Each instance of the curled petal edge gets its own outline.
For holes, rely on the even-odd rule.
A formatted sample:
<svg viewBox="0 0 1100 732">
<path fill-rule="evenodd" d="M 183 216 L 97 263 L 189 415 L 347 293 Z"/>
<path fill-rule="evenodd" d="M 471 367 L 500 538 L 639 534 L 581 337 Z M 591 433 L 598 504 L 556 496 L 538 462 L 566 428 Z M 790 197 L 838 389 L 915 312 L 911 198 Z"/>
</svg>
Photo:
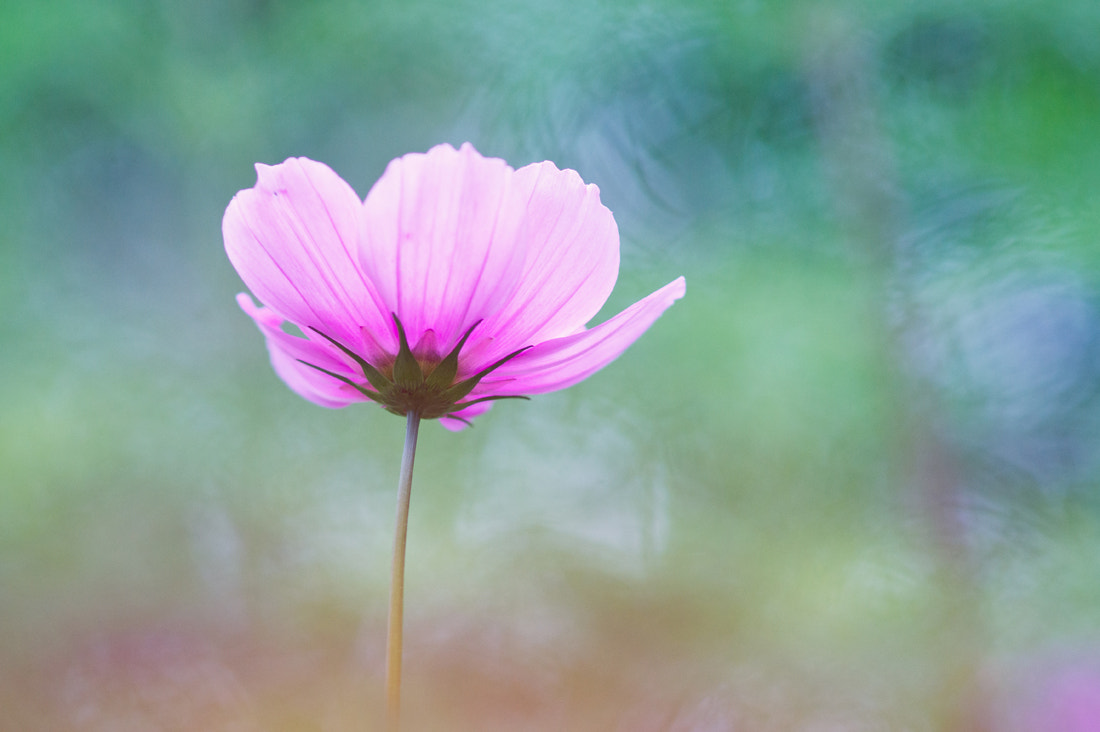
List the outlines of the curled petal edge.
<svg viewBox="0 0 1100 732">
<path fill-rule="evenodd" d="M 686 281 L 680 277 L 632 305 L 602 324 L 576 334 L 540 343 L 502 367 L 490 378 L 481 383 L 479 390 L 499 394 L 538 394 L 564 389 L 579 382 L 608 365 L 620 355 L 655 322 L 659 316 L 686 293 Z"/>
<path fill-rule="evenodd" d="M 344 362 L 335 357 L 330 349 L 309 339 L 289 334 L 281 329 L 285 319 L 269 308 L 256 306 L 248 294 L 242 293 L 237 296 L 237 302 L 244 312 L 252 318 L 264 336 L 272 365 L 278 376 L 296 393 L 308 400 L 326 408 L 341 408 L 365 399 L 336 380 L 302 364 L 300 359 L 323 365 L 333 371 L 353 373 Z"/>
</svg>

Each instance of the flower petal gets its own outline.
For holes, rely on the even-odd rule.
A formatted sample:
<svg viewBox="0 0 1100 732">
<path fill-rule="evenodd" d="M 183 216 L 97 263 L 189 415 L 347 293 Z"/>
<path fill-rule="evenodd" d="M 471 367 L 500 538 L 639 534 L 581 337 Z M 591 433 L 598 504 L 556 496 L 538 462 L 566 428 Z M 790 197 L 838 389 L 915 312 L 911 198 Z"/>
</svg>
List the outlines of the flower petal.
<svg viewBox="0 0 1100 732">
<path fill-rule="evenodd" d="M 464 373 L 473 372 L 524 345 L 577 332 L 602 306 L 615 283 L 619 260 L 618 231 L 610 211 L 600 203 L 598 188 L 584 184 L 577 173 L 543 162 L 514 171 L 502 160 L 483 157 L 467 142 L 458 151 L 446 144 L 435 147 L 425 154 L 410 154 L 393 161 L 365 199 L 360 265 L 377 287 L 381 299 L 398 314 L 414 344 L 427 330 L 433 330 L 444 353 L 477 321 L 482 320 L 464 354 Z"/>
<path fill-rule="evenodd" d="M 257 186 L 239 192 L 228 206 L 223 221 L 223 235 L 228 256 L 247 287 L 266 305 L 303 329 L 317 328 L 369 358 L 379 356 L 379 346 L 397 346 L 388 309 L 379 308 L 377 291 L 358 267 L 359 220 L 362 204 L 354 191 L 327 166 L 304 158 L 294 158 L 275 166 L 257 164 Z M 364 328 L 372 337 L 363 337 Z"/>
<path fill-rule="evenodd" d="M 332 377 L 302 363 L 304 361 L 356 380 L 362 379 L 346 362 L 337 357 L 330 346 L 292 335 L 281 330 L 284 319 L 270 308 L 257 307 L 247 294 L 241 293 L 237 298 L 239 305 L 256 323 L 265 337 L 273 367 L 280 378 L 293 390 L 301 396 L 322 406 L 336 408 L 366 399 L 352 388 Z"/>
<path fill-rule="evenodd" d="M 492 314 L 474 335 L 493 339 L 492 347 L 476 354 L 475 360 L 489 363 L 520 347 L 577 333 L 594 317 L 607 300 L 617 279 L 619 264 L 619 234 L 613 215 L 600 201 L 599 190 L 595 185 L 586 185 L 575 171 L 559 169 L 548 161 L 527 166 L 516 172 L 516 185 L 520 190 L 529 191 L 521 233 L 527 251 L 523 269 L 518 276 L 518 287 L 506 305 Z"/>
<path fill-rule="evenodd" d="M 496 310 L 515 288 L 523 263 L 523 247 L 519 232 L 522 220 L 524 192 L 516 188 L 515 173 L 503 160 L 482 157 L 467 142 L 459 151 L 448 145 L 438 145 L 425 154 L 412 154 L 393 160 L 365 198 L 359 265 L 375 284 L 384 305 L 398 315 L 411 343 L 417 343 L 426 331 L 433 330 L 436 344 L 445 354 L 474 323 Z"/>
<path fill-rule="evenodd" d="M 549 392 L 565 388 L 581 381 L 610 363 L 637 339 L 676 300 L 685 295 L 686 285 L 684 278 L 680 277 L 596 327 L 582 332 L 541 343 L 507 363 L 478 385 L 470 397 L 490 394 L 509 395 L 526 395 Z"/>
</svg>

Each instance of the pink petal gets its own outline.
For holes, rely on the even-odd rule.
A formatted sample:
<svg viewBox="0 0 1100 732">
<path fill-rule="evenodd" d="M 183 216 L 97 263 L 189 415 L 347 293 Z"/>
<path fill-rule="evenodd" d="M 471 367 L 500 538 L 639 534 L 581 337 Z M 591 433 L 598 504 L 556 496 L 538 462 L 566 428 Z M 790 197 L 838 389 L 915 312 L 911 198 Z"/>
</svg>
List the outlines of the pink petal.
<svg viewBox="0 0 1100 732">
<path fill-rule="evenodd" d="M 475 397 L 482 394 L 523 395 L 550 392 L 568 387 L 586 378 L 610 363 L 635 341 L 674 301 L 685 295 L 686 285 L 684 278 L 680 277 L 596 327 L 576 334 L 541 343 L 502 366 L 481 382 L 470 396 Z"/>
<path fill-rule="evenodd" d="M 363 327 L 387 347 L 397 350 L 388 308 L 379 308 L 377 293 L 358 267 L 357 257 L 361 203 L 355 192 L 326 165 L 298 157 L 275 166 L 257 165 L 257 186 L 239 192 L 229 204 L 223 220 L 223 233 L 227 254 L 248 288 L 266 305 L 304 330 L 314 326 L 368 357 L 377 357 L 378 344 L 362 335 Z"/>
<path fill-rule="evenodd" d="M 382 300 L 399 315 L 413 344 L 430 328 L 444 352 L 475 322 L 483 320 L 464 352 L 464 369 L 475 370 L 506 353 L 533 342 L 576 332 L 599 310 L 613 287 L 618 267 L 618 237 L 612 214 L 600 204 L 598 188 L 585 185 L 574 171 L 560 171 L 550 162 L 513 170 L 499 159 L 483 157 L 467 143 L 459 150 L 443 145 L 392 161 L 366 198 L 360 264 L 377 286 Z"/>
<path fill-rule="evenodd" d="M 337 356 L 335 350 L 327 345 L 286 333 L 282 330 L 283 318 L 269 308 L 258 308 L 247 294 L 241 293 L 237 298 L 239 305 L 255 322 L 265 336 L 273 367 L 278 375 L 293 390 L 301 396 L 322 406 L 333 408 L 343 407 L 365 399 L 353 389 L 334 378 L 302 363 L 304 361 L 354 379 L 357 375 L 356 371 Z"/>
<path fill-rule="evenodd" d="M 506 305 L 486 320 L 474 335 L 494 338 L 492 346 L 478 354 L 476 345 L 469 353 L 474 359 L 488 363 L 521 347 L 577 333 L 593 318 L 607 300 L 617 279 L 619 263 L 619 239 L 617 226 L 611 213 L 600 201 L 599 190 L 595 185 L 585 185 L 576 171 L 559 169 L 548 161 L 527 166 L 516 172 L 516 179 L 524 190 L 530 189 L 521 235 L 527 248 L 523 271 L 519 274 L 518 287 Z"/>
<path fill-rule="evenodd" d="M 480 156 L 468 143 L 457 151 L 449 145 L 438 145 L 425 154 L 410 154 L 392 161 L 367 196 L 364 205 L 360 265 L 376 285 L 383 303 L 400 317 L 411 344 L 416 344 L 427 330 L 434 330 L 436 343 L 445 353 L 472 324 L 492 312 L 512 291 L 522 264 L 523 248 L 518 236 L 524 192 L 516 188 L 514 171 L 502 160 Z"/>
</svg>

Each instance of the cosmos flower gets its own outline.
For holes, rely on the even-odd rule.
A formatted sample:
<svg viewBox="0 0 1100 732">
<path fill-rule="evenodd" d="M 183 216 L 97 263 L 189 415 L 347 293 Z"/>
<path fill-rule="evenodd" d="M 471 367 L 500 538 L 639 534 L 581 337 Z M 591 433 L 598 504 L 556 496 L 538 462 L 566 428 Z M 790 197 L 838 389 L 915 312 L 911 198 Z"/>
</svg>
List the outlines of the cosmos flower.
<svg viewBox="0 0 1100 732">
<path fill-rule="evenodd" d="M 457 150 L 446 144 L 393 160 L 364 200 L 326 165 L 301 157 L 273 166 L 257 164 L 258 184 L 235 195 L 224 214 L 223 233 L 228 257 L 260 306 L 243 292 L 237 302 L 264 333 L 274 369 L 293 391 L 320 405 L 333 408 L 370 400 L 397 414 L 417 413 L 457 430 L 490 407 L 492 400 L 550 392 L 575 384 L 613 361 L 686 291 L 682 276 L 594 328 L 585 327 L 607 301 L 619 273 L 619 237 L 612 213 L 601 204 L 597 186 L 584 184 L 576 172 L 544 162 L 514 170 L 500 159 L 484 158 L 468 143 Z"/>
</svg>

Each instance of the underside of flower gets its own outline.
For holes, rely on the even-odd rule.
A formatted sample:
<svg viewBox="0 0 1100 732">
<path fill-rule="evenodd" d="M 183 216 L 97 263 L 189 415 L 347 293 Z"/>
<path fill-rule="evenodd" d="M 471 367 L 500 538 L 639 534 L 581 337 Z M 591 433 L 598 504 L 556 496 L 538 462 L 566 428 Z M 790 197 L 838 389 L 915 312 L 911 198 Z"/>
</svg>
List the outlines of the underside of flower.
<svg viewBox="0 0 1100 732">
<path fill-rule="evenodd" d="M 391 314 L 399 336 L 399 350 L 392 360 L 376 367 L 343 344 L 316 328 L 311 329 L 357 363 L 367 383 L 361 384 L 347 377 L 300 359 L 301 363 L 326 374 L 354 388 L 365 397 L 379 404 L 391 413 L 403 416 L 413 412 L 426 420 L 444 417 L 470 423 L 455 413 L 481 402 L 512 398 L 525 399 L 529 397 L 512 395 L 486 396 L 462 402 L 485 376 L 531 347 L 526 346 L 511 353 L 466 379 L 456 382 L 460 351 L 473 331 L 481 321 L 470 327 L 451 351 L 442 359 L 417 358 L 409 346 L 405 331 L 396 314 Z"/>
<path fill-rule="evenodd" d="M 304 158 L 292 158 L 276 165 L 257 165 L 257 184 L 238 193 L 227 207 L 222 226 L 227 254 L 252 294 L 238 294 L 238 302 L 264 335 L 274 371 L 298 395 L 328 409 L 370 400 L 397 414 L 438 419 L 447 430 L 459 430 L 504 396 L 541 394 L 564 389 L 591 376 L 623 353 L 686 290 L 682 276 L 597 325 L 588 327 L 608 301 L 619 271 L 619 234 L 613 215 L 601 202 L 598 188 L 548 161 L 513 169 L 503 160 L 481 156 L 469 143 L 457 149 L 445 144 L 394 159 L 363 199 L 327 165 Z M 288 323 L 306 332 L 304 339 L 285 327 Z"/>
</svg>

